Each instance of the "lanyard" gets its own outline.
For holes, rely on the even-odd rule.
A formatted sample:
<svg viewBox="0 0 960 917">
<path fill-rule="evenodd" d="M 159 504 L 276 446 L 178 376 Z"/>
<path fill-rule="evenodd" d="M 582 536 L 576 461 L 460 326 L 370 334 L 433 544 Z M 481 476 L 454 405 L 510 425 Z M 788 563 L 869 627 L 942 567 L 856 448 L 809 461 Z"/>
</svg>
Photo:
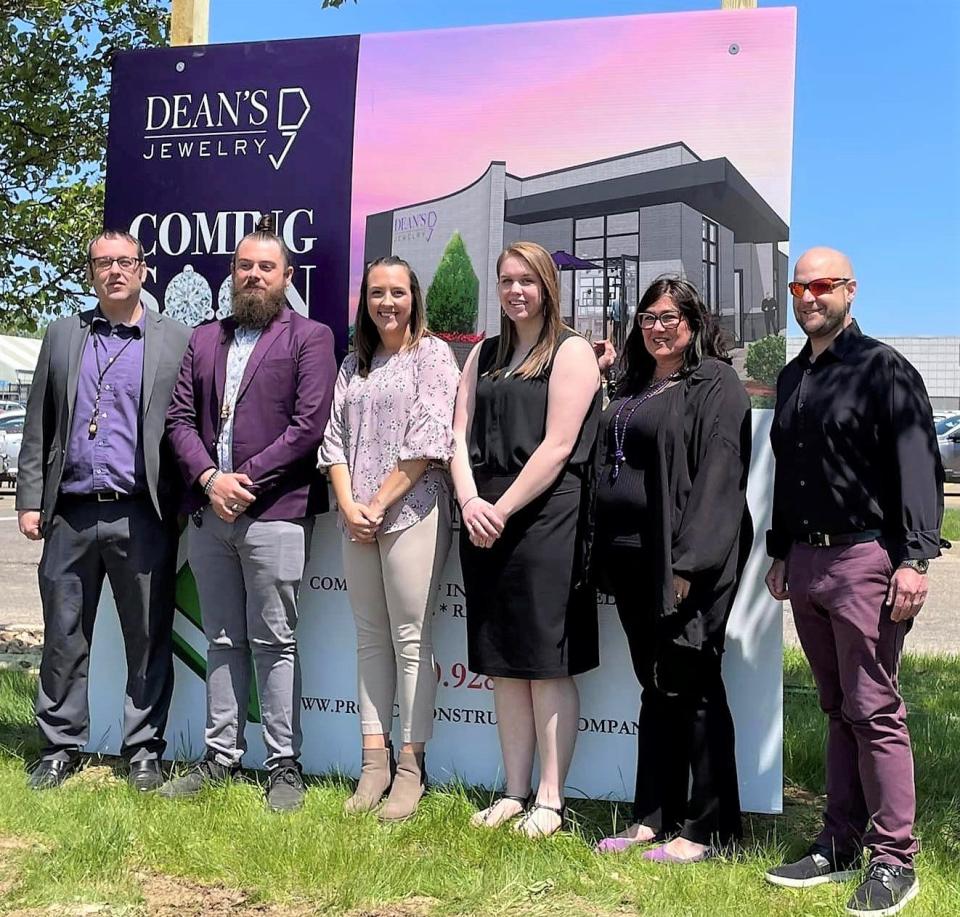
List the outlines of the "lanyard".
<svg viewBox="0 0 960 917">
<path fill-rule="evenodd" d="M 132 334 L 115 356 L 108 358 L 105 366 L 101 367 L 99 355 L 99 333 L 94 331 L 93 345 L 98 374 L 93 412 L 88 427 L 88 431 L 91 438 L 97 434 L 98 428 L 97 419 L 100 413 L 100 406 L 103 380 L 108 370 L 112 367 L 135 338 Z"/>
</svg>

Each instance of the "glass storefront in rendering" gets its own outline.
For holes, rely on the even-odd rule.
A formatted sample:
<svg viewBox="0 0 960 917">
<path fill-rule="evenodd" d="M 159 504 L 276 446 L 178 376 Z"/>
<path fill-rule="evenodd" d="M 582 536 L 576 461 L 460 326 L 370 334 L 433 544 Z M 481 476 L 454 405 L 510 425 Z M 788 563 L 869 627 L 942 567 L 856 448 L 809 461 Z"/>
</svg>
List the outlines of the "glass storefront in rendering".
<svg viewBox="0 0 960 917">
<path fill-rule="evenodd" d="M 564 312 L 571 315 L 574 327 L 591 340 L 610 339 L 618 349 L 622 347 L 637 308 L 639 292 L 639 212 L 631 212 L 574 220 L 575 240 L 574 253 L 577 258 L 592 263 L 595 267 L 577 269 L 570 293 L 572 303 L 564 303 Z"/>
</svg>

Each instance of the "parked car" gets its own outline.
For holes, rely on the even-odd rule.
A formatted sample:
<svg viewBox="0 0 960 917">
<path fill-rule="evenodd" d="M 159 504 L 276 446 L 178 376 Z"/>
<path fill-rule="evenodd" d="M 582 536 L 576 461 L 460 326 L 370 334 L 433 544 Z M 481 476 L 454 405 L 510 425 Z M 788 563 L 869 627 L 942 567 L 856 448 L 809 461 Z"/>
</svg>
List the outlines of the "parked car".
<svg viewBox="0 0 960 917">
<path fill-rule="evenodd" d="M 0 412 L 0 483 L 5 482 L 16 483 L 18 463 L 26 411 L 22 410 Z"/>
<path fill-rule="evenodd" d="M 6 413 L 16 411 L 24 411 L 26 407 L 25 403 L 18 400 L 8 399 L 0 399 L 0 416 Z"/>
<path fill-rule="evenodd" d="M 951 431 L 960 426 L 960 412 L 950 412 L 935 421 L 935 425 L 938 441 L 945 439 Z"/>
<path fill-rule="evenodd" d="M 944 471 L 946 482 L 960 482 L 960 412 L 956 412 L 936 422 L 937 439 Z"/>
</svg>

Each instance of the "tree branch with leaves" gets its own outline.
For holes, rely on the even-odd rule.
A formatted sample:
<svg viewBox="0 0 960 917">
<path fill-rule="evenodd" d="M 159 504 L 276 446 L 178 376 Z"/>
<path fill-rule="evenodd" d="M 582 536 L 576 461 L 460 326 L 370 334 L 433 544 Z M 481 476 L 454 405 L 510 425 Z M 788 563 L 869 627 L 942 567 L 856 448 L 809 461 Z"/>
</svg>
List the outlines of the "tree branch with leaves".
<svg viewBox="0 0 960 917">
<path fill-rule="evenodd" d="M 115 51 L 166 45 L 170 10 L 165 0 L 0 0 L 0 79 L 6 90 L 0 99 L 0 325 L 8 329 L 34 330 L 43 319 L 79 308 L 83 298 L 84 241 L 102 226 L 104 178 L 110 69 Z"/>
</svg>

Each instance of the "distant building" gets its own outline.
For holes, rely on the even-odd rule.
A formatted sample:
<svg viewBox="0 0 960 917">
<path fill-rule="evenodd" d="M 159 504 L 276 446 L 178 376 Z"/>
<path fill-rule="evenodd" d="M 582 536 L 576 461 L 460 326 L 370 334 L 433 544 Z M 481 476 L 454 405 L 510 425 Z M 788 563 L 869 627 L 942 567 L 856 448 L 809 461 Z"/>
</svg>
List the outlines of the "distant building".
<svg viewBox="0 0 960 917">
<path fill-rule="evenodd" d="M 0 334 L 0 393 L 11 395 L 24 400 L 28 393 L 38 359 L 42 340 Z"/>
<path fill-rule="evenodd" d="M 592 265 L 561 272 L 562 312 L 567 323 L 594 338 L 610 337 L 620 348 L 640 297 L 651 281 L 663 273 L 681 274 L 696 284 L 708 306 L 739 347 L 768 334 L 768 324 L 784 329 L 787 259 L 777 245 L 788 240 L 788 226 L 725 157 L 705 161 L 681 142 L 522 178 L 508 173 L 504 162 L 491 162 L 484 174 L 467 187 L 440 198 L 367 216 L 364 261 L 388 254 L 400 255 L 414 265 L 426 290 L 454 233 L 460 233 L 480 284 L 477 332 L 497 334 L 501 316 L 494 278 L 496 259 L 504 246 L 521 239 L 538 242 L 552 252 L 564 252 Z M 780 307 L 769 317 L 760 310 L 764 299 L 773 297 Z"/>
<path fill-rule="evenodd" d="M 922 376 L 934 410 L 960 409 L 960 336 L 910 336 L 906 337 L 882 337 L 878 339 L 896 349 L 906 357 Z M 788 337 L 787 342 L 787 361 L 798 355 L 806 339 L 802 337 Z M 864 332 L 869 334 L 869 329 L 865 328 Z"/>
</svg>

